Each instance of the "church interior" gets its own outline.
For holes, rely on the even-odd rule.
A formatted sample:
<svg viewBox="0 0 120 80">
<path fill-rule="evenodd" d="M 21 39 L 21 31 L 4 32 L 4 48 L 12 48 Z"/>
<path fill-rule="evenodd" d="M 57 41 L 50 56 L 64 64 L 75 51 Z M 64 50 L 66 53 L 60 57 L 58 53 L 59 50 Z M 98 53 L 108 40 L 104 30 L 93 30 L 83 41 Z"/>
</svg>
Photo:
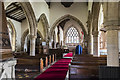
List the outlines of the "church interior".
<svg viewBox="0 0 120 80">
<path fill-rule="evenodd" d="M 42 0 L 38 1 L 28 0 L 27 2 L 3 1 L 2 3 L 0 0 L 0 80 L 58 80 L 109 80 L 107 79 L 114 80 L 120 80 L 120 22 L 120 1 L 112 2 L 94 2 L 94 0 L 85 2 L 78 2 L 75 0 L 60 0 L 59 2 L 55 2 L 51 0 Z"/>
</svg>

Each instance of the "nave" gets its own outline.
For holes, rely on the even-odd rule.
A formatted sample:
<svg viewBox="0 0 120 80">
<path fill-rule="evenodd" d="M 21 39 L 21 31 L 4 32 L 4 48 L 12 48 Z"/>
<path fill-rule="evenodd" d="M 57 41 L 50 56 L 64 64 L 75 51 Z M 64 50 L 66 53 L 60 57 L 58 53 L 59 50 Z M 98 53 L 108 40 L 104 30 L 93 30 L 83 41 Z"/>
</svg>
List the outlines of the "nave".
<svg viewBox="0 0 120 80">
<path fill-rule="evenodd" d="M 106 65 L 107 64 L 106 59 L 106 57 L 94 57 L 91 55 L 85 54 L 85 53 L 81 55 L 75 55 L 72 53 L 68 53 L 64 55 L 61 58 L 54 62 L 54 60 L 51 64 L 51 65 L 48 65 L 48 68 L 46 65 L 43 60 L 43 65 L 45 65 L 45 66 L 42 67 L 40 71 L 41 71 L 41 73 L 37 72 L 39 73 L 35 72 L 35 74 L 33 73 L 35 71 L 25 72 L 27 73 L 26 75 L 24 71 L 24 73 L 21 74 L 25 74 L 25 76 L 27 76 L 27 74 L 31 73 L 32 74 L 34 74 L 34 75 L 35 76 L 31 75 L 27 77 L 25 77 L 20 78 L 20 76 L 17 78 L 15 79 L 20 80 L 25 80 L 23 79 L 29 80 L 29 79 L 33 80 L 35 77 L 35 80 L 66 80 L 64 79 L 69 80 L 67 79 L 72 80 L 99 80 L 99 67 L 102 66 Z M 32 70 L 34 68 L 28 68 Z M 28 64 L 26 67 L 27 69 Z M 42 66 L 41 64 L 40 67 Z M 49 64 L 49 62 L 47 63 Z M 35 68 L 35 65 L 34 66 Z"/>
</svg>

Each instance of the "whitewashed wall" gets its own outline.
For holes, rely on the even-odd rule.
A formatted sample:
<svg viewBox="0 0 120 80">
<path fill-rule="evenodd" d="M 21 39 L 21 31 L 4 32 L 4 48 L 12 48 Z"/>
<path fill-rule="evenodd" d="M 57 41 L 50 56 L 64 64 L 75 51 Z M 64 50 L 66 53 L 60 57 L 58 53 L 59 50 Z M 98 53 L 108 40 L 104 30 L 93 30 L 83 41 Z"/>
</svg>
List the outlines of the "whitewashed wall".
<svg viewBox="0 0 120 80">
<path fill-rule="evenodd" d="M 46 0 L 41 0 L 41 2 L 31 2 L 32 7 L 36 18 L 38 20 L 42 13 L 43 15 L 43 12 L 46 16 L 49 24 L 49 10 L 48 6 L 45 1 Z"/>
<path fill-rule="evenodd" d="M 22 21 L 21 26 L 21 38 L 23 34 L 28 28 L 29 30 L 29 25 L 27 21 L 27 19 L 26 19 Z"/>
<path fill-rule="evenodd" d="M 50 21 L 49 19 L 50 23 L 50 27 L 54 24 L 56 20 L 65 15 L 69 14 L 79 19 L 83 24 L 86 28 L 85 29 L 87 30 L 86 24 L 88 16 L 88 8 L 87 4 L 82 2 L 78 3 L 79 2 L 72 4 L 72 6 L 68 8 L 66 8 L 62 5 L 60 4 L 62 3 L 55 2 L 53 3 L 51 3 L 50 12 Z"/>
</svg>

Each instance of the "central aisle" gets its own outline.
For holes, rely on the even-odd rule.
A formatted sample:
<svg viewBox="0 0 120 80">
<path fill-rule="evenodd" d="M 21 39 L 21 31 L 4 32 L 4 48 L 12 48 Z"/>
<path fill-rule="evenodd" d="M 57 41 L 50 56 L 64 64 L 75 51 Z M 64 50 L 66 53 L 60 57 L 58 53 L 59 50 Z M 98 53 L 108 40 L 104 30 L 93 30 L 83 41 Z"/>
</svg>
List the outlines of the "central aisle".
<svg viewBox="0 0 120 80">
<path fill-rule="evenodd" d="M 63 58 L 61 59 L 54 64 L 49 68 L 37 77 L 36 76 L 35 80 L 65 80 L 67 72 L 69 67 L 69 63 L 71 62 L 71 58 Z M 69 53 L 68 54 L 69 56 Z M 67 55 L 67 57 L 68 57 L 68 56 Z M 70 57 L 71 57 L 71 56 L 70 55 Z"/>
</svg>

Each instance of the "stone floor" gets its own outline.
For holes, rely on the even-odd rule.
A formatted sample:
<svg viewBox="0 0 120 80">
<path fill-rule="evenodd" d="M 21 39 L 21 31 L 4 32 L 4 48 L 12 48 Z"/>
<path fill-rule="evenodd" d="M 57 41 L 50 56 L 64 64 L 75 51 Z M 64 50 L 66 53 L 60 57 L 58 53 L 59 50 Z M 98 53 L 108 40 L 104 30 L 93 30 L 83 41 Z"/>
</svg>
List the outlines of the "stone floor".
<svg viewBox="0 0 120 80">
<path fill-rule="evenodd" d="M 18 71 L 20 72 L 16 71 L 16 80 L 34 80 L 34 76 L 35 78 L 40 72 L 35 71 L 33 72 L 34 71 L 30 72 L 22 72 Z"/>
</svg>

